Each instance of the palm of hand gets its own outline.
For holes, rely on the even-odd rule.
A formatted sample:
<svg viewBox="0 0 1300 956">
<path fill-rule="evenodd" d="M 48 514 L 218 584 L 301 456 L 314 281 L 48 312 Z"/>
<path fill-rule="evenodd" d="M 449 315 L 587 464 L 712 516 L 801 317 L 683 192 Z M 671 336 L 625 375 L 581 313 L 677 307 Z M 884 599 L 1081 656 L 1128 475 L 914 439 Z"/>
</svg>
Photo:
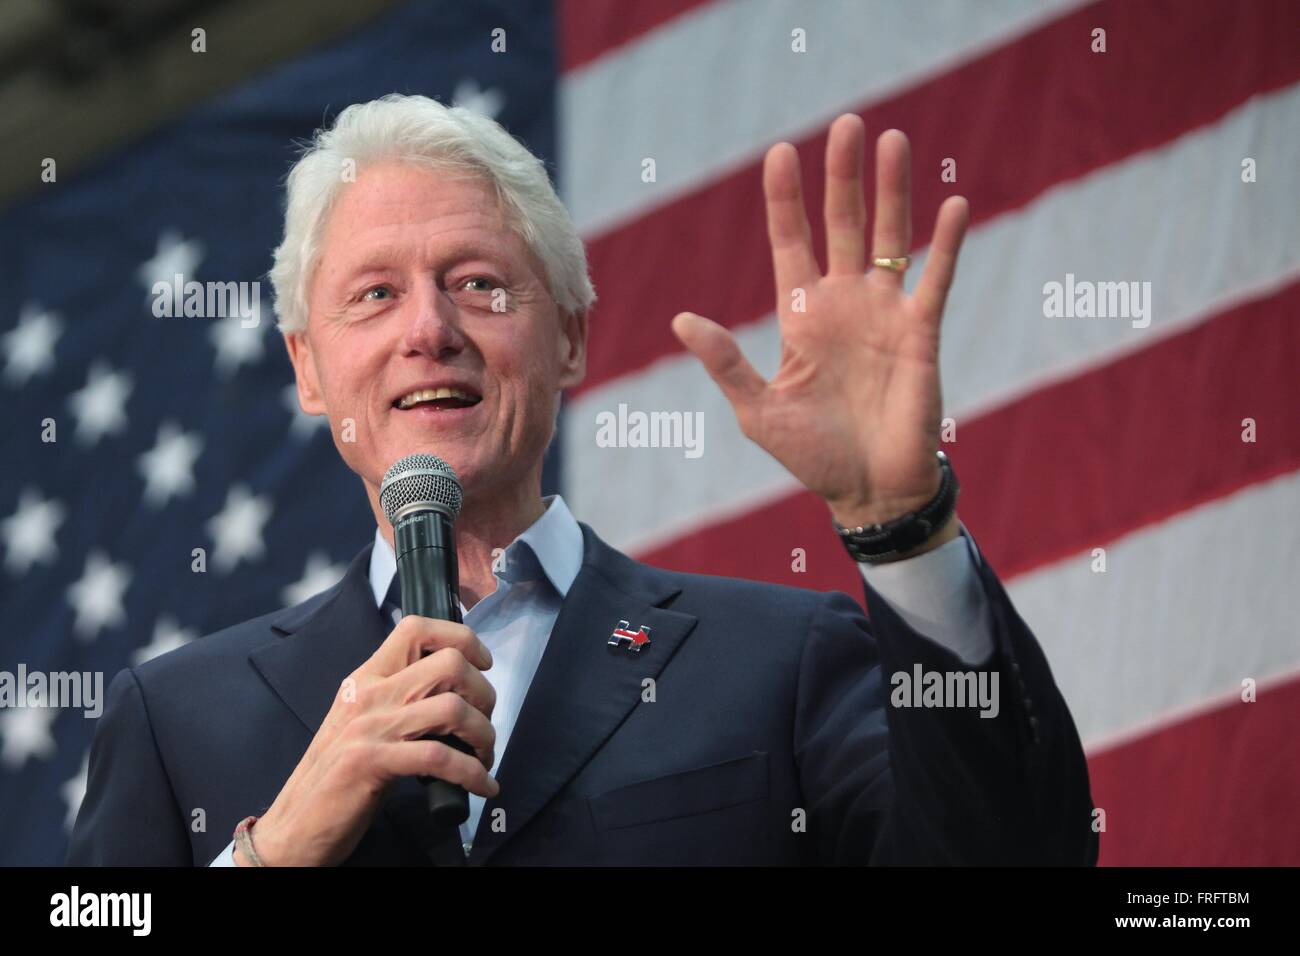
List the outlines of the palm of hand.
<svg viewBox="0 0 1300 956">
<path fill-rule="evenodd" d="M 919 506 L 936 492 L 940 478 L 935 463 L 942 404 L 938 364 L 939 323 L 968 216 L 965 199 L 951 196 L 940 209 L 927 265 L 914 294 L 904 292 L 901 273 L 878 267 L 865 272 L 865 208 L 862 192 L 863 129 L 857 116 L 844 116 L 833 123 L 827 147 L 826 213 L 829 269 L 822 275 L 815 259 L 800 187 L 797 153 L 786 143 L 772 148 L 765 161 L 764 182 L 778 298 L 781 356 L 778 372 L 767 382 L 746 361 L 728 330 L 691 312 L 678 314 L 673 329 L 727 395 L 744 433 L 776 458 L 848 524 L 884 520 Z M 900 132 L 887 131 L 877 144 L 877 195 L 873 253 L 882 256 L 906 256 L 911 238 L 907 140 Z"/>
</svg>

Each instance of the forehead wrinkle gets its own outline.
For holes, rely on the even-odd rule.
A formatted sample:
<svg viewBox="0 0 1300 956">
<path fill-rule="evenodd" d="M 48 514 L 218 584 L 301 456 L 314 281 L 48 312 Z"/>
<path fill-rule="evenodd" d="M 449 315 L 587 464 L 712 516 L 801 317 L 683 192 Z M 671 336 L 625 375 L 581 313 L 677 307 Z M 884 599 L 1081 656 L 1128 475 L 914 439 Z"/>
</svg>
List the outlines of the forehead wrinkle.
<svg viewBox="0 0 1300 956">
<path fill-rule="evenodd" d="M 327 235 L 341 228 L 351 232 L 359 219 L 363 228 L 386 227 L 407 227 L 466 214 L 480 218 L 487 218 L 487 207 L 505 219 L 497 191 L 479 177 L 430 177 L 430 170 L 404 163 L 384 162 L 364 169 L 358 179 L 345 187 L 336 195 L 325 213 L 322 232 Z"/>
<path fill-rule="evenodd" d="M 465 195 L 437 196 L 429 203 L 409 204 L 409 188 L 398 182 L 382 177 L 376 182 L 373 175 L 354 182 L 330 217 L 326 242 L 329 263 L 318 260 L 317 266 L 324 265 L 332 286 L 347 285 L 366 273 L 405 268 L 414 263 L 432 269 L 448 268 L 459 260 L 481 258 L 497 264 L 517 278 L 527 273 L 549 291 L 544 264 L 519 231 L 490 184 L 473 177 L 461 181 L 490 202 L 487 206 Z M 380 223 L 365 223 L 367 205 L 386 210 L 398 202 L 408 214 Z M 415 242 L 407 242 L 382 233 L 393 231 L 399 236 L 417 234 L 422 227 L 430 231 Z M 366 247 L 366 233 L 377 233 L 372 246 Z M 418 212 L 426 205 L 434 207 L 431 214 Z"/>
<path fill-rule="evenodd" d="M 516 251 L 510 248 L 507 241 L 494 241 L 480 237 L 464 237 L 449 239 L 439 236 L 432 236 L 418 251 L 409 244 L 385 240 L 369 248 L 346 247 L 345 259 L 337 268 L 338 272 L 347 276 L 410 264 L 413 260 L 439 267 L 469 259 L 481 259 L 494 261 L 515 259 Z M 355 257 L 349 261 L 349 254 Z"/>
</svg>

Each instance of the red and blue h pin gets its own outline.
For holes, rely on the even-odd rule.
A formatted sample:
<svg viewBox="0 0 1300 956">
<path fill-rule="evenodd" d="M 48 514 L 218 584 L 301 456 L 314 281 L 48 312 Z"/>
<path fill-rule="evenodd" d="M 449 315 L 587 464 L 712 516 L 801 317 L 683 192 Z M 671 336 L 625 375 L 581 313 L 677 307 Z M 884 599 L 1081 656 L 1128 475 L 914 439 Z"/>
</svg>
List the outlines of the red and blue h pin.
<svg viewBox="0 0 1300 956">
<path fill-rule="evenodd" d="M 636 630 L 631 629 L 629 621 L 622 619 L 612 633 L 607 645 L 612 651 L 623 649 L 631 653 L 640 653 L 650 642 L 651 627 L 642 625 Z"/>
</svg>

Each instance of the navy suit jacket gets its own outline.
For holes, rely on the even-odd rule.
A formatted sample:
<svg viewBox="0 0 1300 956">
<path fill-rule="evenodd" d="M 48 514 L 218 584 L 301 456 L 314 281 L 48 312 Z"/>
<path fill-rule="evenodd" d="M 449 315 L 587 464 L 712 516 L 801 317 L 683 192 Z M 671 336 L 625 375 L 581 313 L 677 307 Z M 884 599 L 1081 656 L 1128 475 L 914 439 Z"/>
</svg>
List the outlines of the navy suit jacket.
<svg viewBox="0 0 1300 956">
<path fill-rule="evenodd" d="M 868 585 L 865 590 L 870 621 L 847 595 L 655 569 L 610 548 L 584 523 L 584 563 L 566 598 L 497 771 L 501 792 L 486 804 L 467 860 L 456 828 L 432 827 L 415 777 L 395 782 L 348 865 L 922 864 L 1093 864 L 1098 852 L 1086 766 L 1077 732 L 1040 648 L 985 563 L 978 572 L 992 609 L 996 650 L 986 669 L 998 669 L 1001 702 L 997 718 L 980 717 L 977 709 L 893 708 L 889 675 L 902 670 L 970 671 L 973 667 L 908 627 Z M 335 587 L 295 607 L 236 625 L 116 675 L 92 745 L 87 791 L 75 825 L 67 862 L 81 865 L 206 865 L 229 843 L 236 822 L 269 807 L 305 751 L 344 679 L 373 653 L 387 633 L 368 581 L 369 545 Z M 651 643 L 639 654 L 611 651 L 606 643 L 621 620 L 651 627 Z M 643 700 L 645 678 L 654 678 L 653 701 Z"/>
</svg>

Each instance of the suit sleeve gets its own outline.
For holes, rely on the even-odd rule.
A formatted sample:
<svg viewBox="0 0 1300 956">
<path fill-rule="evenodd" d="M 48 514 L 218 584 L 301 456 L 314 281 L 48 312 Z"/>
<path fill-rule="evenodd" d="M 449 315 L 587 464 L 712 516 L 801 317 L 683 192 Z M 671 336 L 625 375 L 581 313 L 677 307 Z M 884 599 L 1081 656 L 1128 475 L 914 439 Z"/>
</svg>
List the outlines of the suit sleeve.
<svg viewBox="0 0 1300 956">
<path fill-rule="evenodd" d="M 986 662 L 975 666 L 911 628 L 866 582 L 864 587 L 870 622 L 847 594 L 828 594 L 812 616 L 799 670 L 794 743 L 808 814 L 808 828 L 821 862 L 841 864 L 1093 865 L 1098 851 L 1086 764 L 1077 731 L 1040 648 L 987 563 L 980 560 L 976 569 L 990 611 L 994 652 Z M 996 716 L 981 716 L 981 707 L 901 706 L 902 675 L 912 682 L 919 673 L 986 672 L 987 687 L 996 686 Z"/>
<path fill-rule="evenodd" d="M 119 671 L 108 689 L 106 705 L 93 738 L 85 796 L 76 819 L 66 862 L 73 866 L 191 866 L 194 862 L 185 824 L 157 748 L 142 690 L 132 669 Z"/>
</svg>

